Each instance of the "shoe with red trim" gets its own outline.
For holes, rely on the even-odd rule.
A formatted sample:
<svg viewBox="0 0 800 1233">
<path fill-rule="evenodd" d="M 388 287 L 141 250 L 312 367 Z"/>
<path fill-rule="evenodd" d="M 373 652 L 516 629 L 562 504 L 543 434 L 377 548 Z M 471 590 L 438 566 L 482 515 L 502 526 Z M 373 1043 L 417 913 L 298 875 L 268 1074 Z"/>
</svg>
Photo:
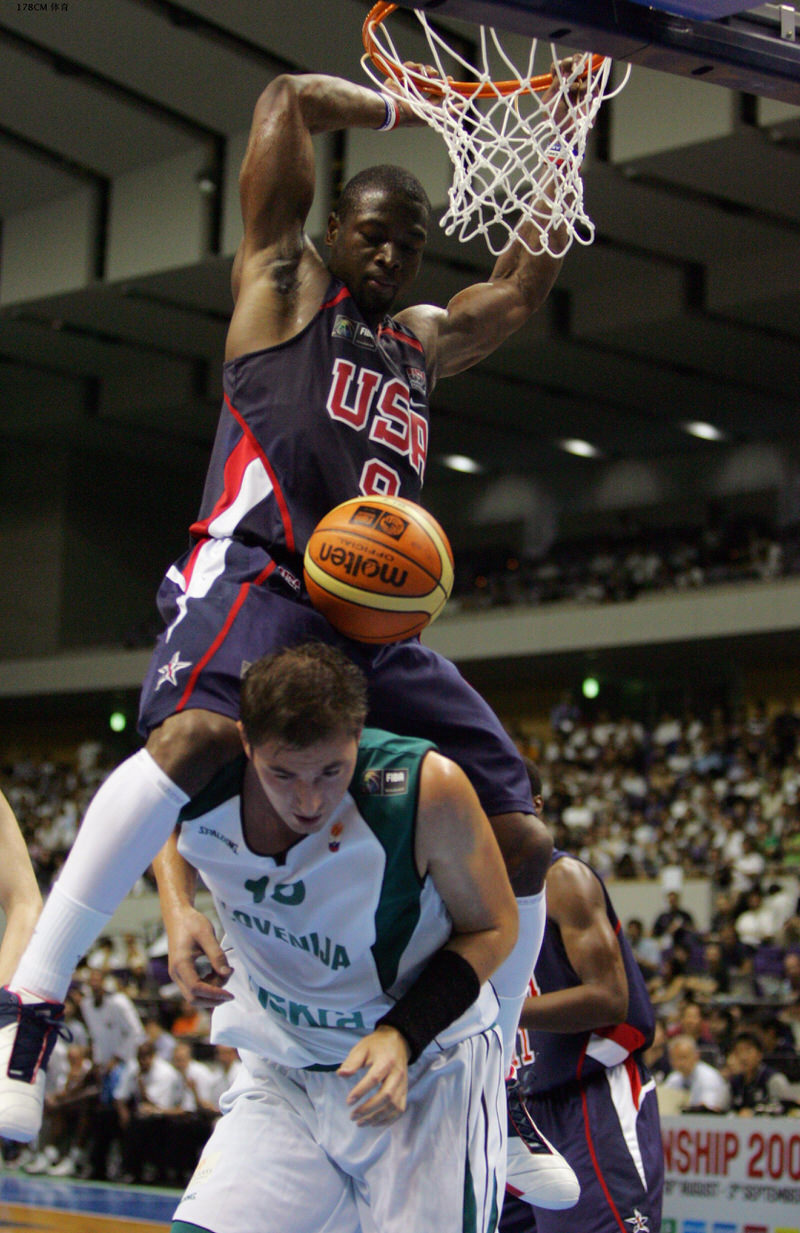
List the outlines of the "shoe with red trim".
<svg viewBox="0 0 800 1233">
<path fill-rule="evenodd" d="M 575 1173 L 566 1160 L 539 1130 L 524 1103 L 515 1082 L 507 1082 L 508 1120 L 508 1137 L 506 1190 L 522 1201 L 547 1210 L 562 1210 L 575 1206 L 580 1196 L 580 1184 Z"/>
</svg>

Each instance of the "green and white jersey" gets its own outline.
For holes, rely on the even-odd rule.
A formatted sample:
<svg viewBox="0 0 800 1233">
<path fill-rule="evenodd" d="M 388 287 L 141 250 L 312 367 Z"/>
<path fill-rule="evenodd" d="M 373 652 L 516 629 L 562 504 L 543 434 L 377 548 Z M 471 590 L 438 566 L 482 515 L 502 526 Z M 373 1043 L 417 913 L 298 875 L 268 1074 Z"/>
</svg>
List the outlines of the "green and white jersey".
<svg viewBox="0 0 800 1233">
<path fill-rule="evenodd" d="M 414 861 L 415 824 L 421 762 L 431 744 L 369 728 L 362 736 L 355 773 L 343 801 L 321 831 L 306 836 L 276 858 L 255 854 L 246 843 L 240 814 L 245 757 L 230 765 L 180 813 L 179 850 L 199 871 L 215 902 L 234 974 L 227 986 L 235 999 L 214 1009 L 211 1040 L 290 1067 L 335 1066 L 413 982 L 432 955 L 450 938 L 452 921 L 430 877 L 420 879 Z M 498 1003 L 490 983 L 485 983 L 477 1001 L 428 1048 L 446 1047 L 493 1025 Z"/>
</svg>

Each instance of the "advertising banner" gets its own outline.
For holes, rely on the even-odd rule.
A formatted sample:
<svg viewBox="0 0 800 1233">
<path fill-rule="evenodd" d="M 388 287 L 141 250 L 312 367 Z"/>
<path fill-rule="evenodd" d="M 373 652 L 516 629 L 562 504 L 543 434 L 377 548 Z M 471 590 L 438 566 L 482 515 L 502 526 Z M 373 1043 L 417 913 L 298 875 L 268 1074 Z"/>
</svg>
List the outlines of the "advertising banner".
<svg viewBox="0 0 800 1233">
<path fill-rule="evenodd" d="M 662 1233 L 800 1233 L 800 1119 L 773 1117 L 734 1118 L 683 1114 L 661 1117 L 666 1169 Z"/>
</svg>

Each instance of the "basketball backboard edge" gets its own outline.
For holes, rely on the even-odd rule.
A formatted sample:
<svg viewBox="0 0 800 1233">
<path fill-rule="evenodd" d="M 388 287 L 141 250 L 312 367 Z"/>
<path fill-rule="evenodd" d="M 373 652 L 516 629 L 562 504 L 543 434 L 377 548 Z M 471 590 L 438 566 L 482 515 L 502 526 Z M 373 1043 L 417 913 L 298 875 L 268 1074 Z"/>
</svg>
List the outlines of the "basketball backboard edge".
<svg viewBox="0 0 800 1233">
<path fill-rule="evenodd" d="M 793 4 L 766 4 L 731 14 L 736 0 L 657 0 L 654 5 L 625 0 L 427 0 L 397 0 L 401 7 L 423 9 L 431 19 L 448 16 L 521 33 L 650 68 L 690 77 L 735 90 L 800 105 L 800 15 Z M 713 14 L 706 18 L 685 14 Z"/>
</svg>

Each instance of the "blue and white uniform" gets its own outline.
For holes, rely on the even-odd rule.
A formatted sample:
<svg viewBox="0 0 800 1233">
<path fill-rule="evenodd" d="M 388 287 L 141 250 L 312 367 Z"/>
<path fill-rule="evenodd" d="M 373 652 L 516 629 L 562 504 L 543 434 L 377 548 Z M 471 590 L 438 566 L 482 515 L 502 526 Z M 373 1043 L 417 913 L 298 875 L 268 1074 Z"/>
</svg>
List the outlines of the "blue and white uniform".
<svg viewBox="0 0 800 1233">
<path fill-rule="evenodd" d="M 430 877 L 419 878 L 413 853 L 420 767 L 430 744 L 369 729 L 364 733 L 350 790 L 326 824 L 276 857 L 260 855 L 249 849 L 240 816 L 244 758 L 226 769 L 181 815 L 180 851 L 200 872 L 214 899 L 234 973 L 227 987 L 236 996 L 213 1011 L 212 1041 L 237 1046 L 244 1062 L 242 1073 L 221 1102 L 223 1112 L 174 1218 L 219 1233 L 356 1233 L 358 1229 L 395 1233 L 491 1231 L 496 1227 L 504 1181 L 504 1114 L 501 1041 L 494 1025 L 498 1001 L 488 981 L 474 1004 L 422 1053 L 409 1072 L 409 1103 L 403 1115 L 389 1127 L 356 1127 L 345 1098 L 358 1079 L 336 1075 L 336 1068 L 413 981 L 452 933 L 452 920 Z"/>
<path fill-rule="evenodd" d="M 660 1228 L 664 1167 L 655 1084 L 641 1061 L 641 1053 L 652 1042 L 654 1014 L 644 980 L 602 880 L 598 878 L 605 900 L 608 919 L 620 945 L 629 991 L 626 1021 L 600 1030 L 565 1033 L 520 1029 L 513 1071 L 525 1105 L 541 1133 L 561 1152 L 578 1176 L 582 1193 L 576 1206 L 558 1212 L 534 1208 L 515 1197 L 514 1166 L 510 1158 L 507 1192 L 501 1223 L 501 1233 L 629 1233 L 634 1226 L 643 1233 L 657 1233 Z M 548 916 L 542 945 L 529 988 L 530 997 L 582 984 L 570 962 L 557 924 Z M 553 863 L 567 854 L 555 851 Z"/>
<path fill-rule="evenodd" d="M 428 453 L 428 394 L 425 356 L 419 340 L 389 316 L 375 332 L 367 325 L 344 284 L 333 279 L 318 311 L 302 332 L 288 342 L 231 360 L 223 368 L 223 404 L 199 515 L 191 529 L 192 548 L 167 571 L 157 599 L 165 625 L 143 686 L 139 726 L 146 733 L 170 715 L 195 706 L 237 718 L 240 678 L 247 665 L 265 654 L 311 638 L 339 645 L 367 674 L 370 686 L 370 722 L 380 727 L 429 739 L 468 773 L 488 815 L 532 809 L 527 776 L 515 748 L 491 710 L 449 662 L 414 639 L 376 648 L 341 637 L 311 606 L 302 583 L 302 558 L 309 535 L 320 518 L 336 505 L 357 495 L 396 495 L 418 502 Z"/>
</svg>

